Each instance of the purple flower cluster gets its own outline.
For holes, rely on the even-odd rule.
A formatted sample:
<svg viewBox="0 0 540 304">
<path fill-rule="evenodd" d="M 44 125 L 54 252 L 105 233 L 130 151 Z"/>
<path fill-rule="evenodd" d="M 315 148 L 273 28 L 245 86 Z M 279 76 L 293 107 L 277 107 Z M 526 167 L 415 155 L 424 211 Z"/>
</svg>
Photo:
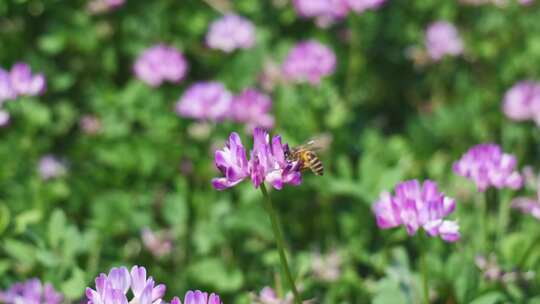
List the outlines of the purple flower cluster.
<svg viewBox="0 0 540 304">
<path fill-rule="evenodd" d="M 162 298 L 166 290 L 166 286 L 162 284 L 156 285 L 152 277 L 147 277 L 146 269 L 143 267 L 135 266 L 129 271 L 126 267 L 112 268 L 108 275 L 101 273 L 95 280 L 95 290 L 91 288 L 86 288 L 86 296 L 88 300 L 87 304 L 126 304 L 130 303 L 145 304 L 160 304 L 165 303 Z M 212 293 L 209 297 L 207 293 L 198 291 L 188 291 L 184 298 L 184 304 L 222 304 L 219 296 Z M 174 297 L 170 304 L 180 304 L 182 303 L 178 297 Z M 131 300 L 128 300 L 128 292 L 131 291 Z"/>
<path fill-rule="evenodd" d="M 134 66 L 135 75 L 141 80 L 153 87 L 160 86 L 163 82 L 168 81 L 174 83 L 178 83 L 185 78 L 188 68 L 188 64 L 182 53 L 173 47 L 162 44 L 158 44 L 144 51 L 138 58 Z"/>
<path fill-rule="evenodd" d="M 314 40 L 299 42 L 295 47 L 290 50 L 282 66 L 282 70 L 286 79 L 296 82 L 308 82 L 315 85 L 319 84 L 322 78 L 333 73 L 336 67 L 336 57 L 333 51 L 324 45 Z"/>
<path fill-rule="evenodd" d="M 125 0 L 93 0 L 88 3 L 88 9 L 91 13 L 98 14 L 111 11 L 117 9 L 125 4 Z"/>
<path fill-rule="evenodd" d="M 20 96 L 35 96 L 44 93 L 46 86 L 45 78 L 43 74 L 33 74 L 29 65 L 25 63 L 15 63 L 9 72 L 0 68 L 0 104 L 7 100 L 13 100 Z"/>
<path fill-rule="evenodd" d="M 222 303 L 219 296 L 213 293 L 212 292 L 209 296 L 208 293 L 197 290 L 195 291 L 189 291 L 185 294 L 184 299 L 184 304 L 222 304 Z M 178 297 L 174 297 L 170 304 L 182 304 L 182 303 Z"/>
<path fill-rule="evenodd" d="M 169 231 L 154 232 L 149 228 L 144 228 L 141 233 L 141 237 L 143 245 L 154 257 L 159 258 L 163 257 L 171 253 L 172 247 L 172 237 Z"/>
<path fill-rule="evenodd" d="M 386 0 L 293 0 L 293 5 L 295 10 L 299 16 L 307 18 L 316 18 L 318 24 L 324 26 L 336 20 L 344 18 L 351 10 L 359 14 L 370 9 L 376 9 L 383 5 Z"/>
<path fill-rule="evenodd" d="M 540 220 L 540 196 L 536 198 L 520 197 L 519 197 L 512 200 L 511 207 L 522 212 L 522 213 L 529 214 L 535 218 L 539 220 Z"/>
<path fill-rule="evenodd" d="M 285 295 L 284 298 L 279 298 L 275 291 L 270 287 L 265 287 L 260 291 L 259 295 L 256 295 L 254 300 L 256 304 L 293 304 L 294 298 L 293 299 L 293 294 L 290 292 Z"/>
<path fill-rule="evenodd" d="M 509 118 L 516 121 L 534 120 L 540 126 L 540 83 L 532 81 L 520 81 L 510 88 L 506 93 L 503 100 L 503 113 Z"/>
<path fill-rule="evenodd" d="M 255 187 L 259 187 L 261 183 L 266 182 L 270 183 L 275 189 L 282 189 L 284 184 L 299 185 L 301 182 L 301 175 L 297 164 L 287 160 L 285 153 L 288 149 L 288 145 L 283 144 L 279 135 L 274 136 L 271 141 L 268 133 L 260 128 L 256 128 L 253 135 L 254 139 L 254 144 L 253 148 L 250 152 L 250 159 L 248 160 L 246 152 L 238 133 L 232 133 L 224 148 L 215 152 L 215 164 L 218 169 L 225 177 L 213 178 L 212 185 L 218 190 L 223 190 L 227 188 L 232 187 L 249 177 Z"/>
<path fill-rule="evenodd" d="M 13 284 L 8 290 L 0 291 L 0 303 L 11 304 L 59 304 L 62 302 L 63 298 L 62 294 L 58 293 L 50 283 L 43 284 L 39 279 L 31 279 L 25 282 Z"/>
<path fill-rule="evenodd" d="M 256 41 L 255 26 L 246 18 L 233 14 L 228 14 L 211 23 L 206 38 L 206 42 L 207 46 L 213 49 L 217 49 L 229 53 L 237 49 L 248 49 L 254 46 Z"/>
<path fill-rule="evenodd" d="M 475 182 L 478 191 L 484 192 L 491 186 L 498 188 L 498 189 L 506 187 L 513 189 L 519 189 L 522 185 L 523 179 L 519 173 L 515 169 L 517 161 L 514 155 L 503 153 L 502 149 L 497 144 L 479 144 L 469 149 L 453 166 L 453 171 L 457 174 Z"/>
<path fill-rule="evenodd" d="M 396 186 L 394 196 L 387 192 L 383 192 L 379 200 L 374 204 L 373 208 L 379 228 L 384 229 L 393 228 L 401 225 L 405 226 L 409 235 L 414 235 L 421 226 L 430 236 L 439 236 L 444 240 L 448 242 L 453 242 L 460 239 L 459 227 L 456 221 L 445 220 L 443 219 L 455 210 L 455 203 L 454 199 L 448 197 L 439 191 L 435 182 L 427 180 L 422 184 L 416 180 L 410 180 L 401 183 Z"/>
<path fill-rule="evenodd" d="M 437 61 L 441 60 L 445 56 L 456 56 L 462 54 L 463 50 L 463 42 L 455 26 L 449 22 L 443 21 L 437 21 L 429 25 L 426 31 L 425 40 L 425 45 L 428 53 L 432 60 Z"/>
<path fill-rule="evenodd" d="M 230 120 L 246 124 L 251 131 L 253 127 L 257 127 L 271 128 L 274 123 L 274 119 L 270 112 L 272 102 L 270 97 L 254 89 L 248 88 L 235 97 L 220 82 L 201 82 L 193 85 L 187 89 L 176 105 L 176 111 L 179 116 L 203 120 L 217 121 Z"/>
<path fill-rule="evenodd" d="M 38 170 L 39 174 L 43 180 L 47 180 L 55 178 L 60 176 L 66 173 L 66 168 L 64 163 L 55 156 L 49 154 L 42 157 L 39 162 L 38 166 Z"/>
<path fill-rule="evenodd" d="M 233 96 L 220 82 L 200 82 L 193 85 L 187 89 L 176 105 L 176 111 L 180 116 L 204 120 L 221 121 L 229 117 Z"/>
</svg>

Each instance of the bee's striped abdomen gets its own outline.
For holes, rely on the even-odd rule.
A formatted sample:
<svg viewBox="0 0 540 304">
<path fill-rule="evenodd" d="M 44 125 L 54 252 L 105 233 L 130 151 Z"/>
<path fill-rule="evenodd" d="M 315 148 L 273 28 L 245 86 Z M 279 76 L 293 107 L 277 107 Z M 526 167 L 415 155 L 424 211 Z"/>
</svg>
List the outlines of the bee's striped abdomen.
<svg viewBox="0 0 540 304">
<path fill-rule="evenodd" d="M 323 175 L 324 171 L 324 167 L 323 167 L 322 163 L 315 153 L 310 151 L 308 154 L 309 162 L 308 166 L 312 171 L 314 174 L 319 176 Z"/>
</svg>

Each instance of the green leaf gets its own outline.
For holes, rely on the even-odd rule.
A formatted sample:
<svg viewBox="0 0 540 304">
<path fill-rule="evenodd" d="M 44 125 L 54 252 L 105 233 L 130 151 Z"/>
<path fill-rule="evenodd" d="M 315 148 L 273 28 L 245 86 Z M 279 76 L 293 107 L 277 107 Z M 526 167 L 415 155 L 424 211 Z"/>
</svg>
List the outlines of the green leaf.
<svg viewBox="0 0 540 304">
<path fill-rule="evenodd" d="M 65 232 L 66 220 L 65 214 L 61 210 L 57 209 L 52 213 L 49 221 L 48 230 L 48 236 L 49 242 L 52 248 L 57 248 L 64 232 Z"/>
<path fill-rule="evenodd" d="M 72 273 L 71 277 L 61 285 L 60 289 L 67 299 L 74 300 L 79 298 L 83 295 L 86 285 L 86 280 L 83 271 L 78 268 L 75 268 Z"/>
<path fill-rule="evenodd" d="M 473 300 L 470 304 L 496 304 L 505 299 L 505 297 L 503 293 L 499 291 L 491 291 Z"/>
<path fill-rule="evenodd" d="M 10 220 L 10 212 L 7 206 L 3 204 L 0 204 L 0 236 L 5 231 L 9 224 Z"/>
<path fill-rule="evenodd" d="M 191 264 L 188 269 L 189 275 L 195 280 L 201 284 L 207 285 L 214 288 L 222 292 L 233 292 L 239 290 L 242 286 L 244 279 L 241 271 L 236 268 L 231 268 L 224 264 L 223 260 L 216 258 L 210 258 Z"/>
</svg>

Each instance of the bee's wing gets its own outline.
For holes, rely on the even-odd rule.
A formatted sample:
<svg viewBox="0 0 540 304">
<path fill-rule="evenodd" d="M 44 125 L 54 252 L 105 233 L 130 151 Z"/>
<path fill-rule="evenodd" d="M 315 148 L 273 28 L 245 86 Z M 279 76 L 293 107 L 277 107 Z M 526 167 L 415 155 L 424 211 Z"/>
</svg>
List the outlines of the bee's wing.
<svg viewBox="0 0 540 304">
<path fill-rule="evenodd" d="M 303 144 L 294 148 L 297 149 L 301 149 L 313 151 L 322 151 L 327 149 L 330 145 L 332 140 L 330 135 L 321 135 L 312 138 L 307 141 Z"/>
</svg>

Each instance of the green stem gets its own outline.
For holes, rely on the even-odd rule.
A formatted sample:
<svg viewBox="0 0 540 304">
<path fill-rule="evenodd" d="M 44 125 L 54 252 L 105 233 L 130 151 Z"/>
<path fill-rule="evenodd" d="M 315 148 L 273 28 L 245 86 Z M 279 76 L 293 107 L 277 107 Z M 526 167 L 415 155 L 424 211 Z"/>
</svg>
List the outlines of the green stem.
<svg viewBox="0 0 540 304">
<path fill-rule="evenodd" d="M 489 220 L 488 222 L 489 214 L 489 210 L 490 196 L 489 194 L 490 192 L 488 188 L 484 193 L 484 201 L 482 207 L 483 214 L 482 215 L 482 220 L 483 232 L 482 230 L 483 236 L 483 248 L 484 250 L 488 250 L 488 246 L 490 235 L 488 226 Z"/>
<path fill-rule="evenodd" d="M 421 234 L 424 232 L 418 232 L 419 234 L 420 244 L 420 248 L 421 254 L 420 252 L 421 266 L 422 277 L 423 289 L 424 303 L 429 304 L 429 296 L 428 275 L 428 269 L 426 261 L 427 249 L 426 247 L 427 243 L 424 235 Z"/>
<path fill-rule="evenodd" d="M 285 247 L 282 233 L 279 225 L 277 213 L 274 209 L 270 196 L 268 195 L 264 182 L 260 186 L 260 188 L 262 193 L 265 198 L 265 208 L 269 215 L 271 221 L 273 232 L 276 242 L 279 254 L 282 267 L 282 271 L 284 272 L 285 276 L 288 281 L 293 293 L 294 297 L 294 302 L 297 304 L 301 304 L 300 296 L 296 287 L 288 265 L 287 258 L 285 252 Z"/>
</svg>

